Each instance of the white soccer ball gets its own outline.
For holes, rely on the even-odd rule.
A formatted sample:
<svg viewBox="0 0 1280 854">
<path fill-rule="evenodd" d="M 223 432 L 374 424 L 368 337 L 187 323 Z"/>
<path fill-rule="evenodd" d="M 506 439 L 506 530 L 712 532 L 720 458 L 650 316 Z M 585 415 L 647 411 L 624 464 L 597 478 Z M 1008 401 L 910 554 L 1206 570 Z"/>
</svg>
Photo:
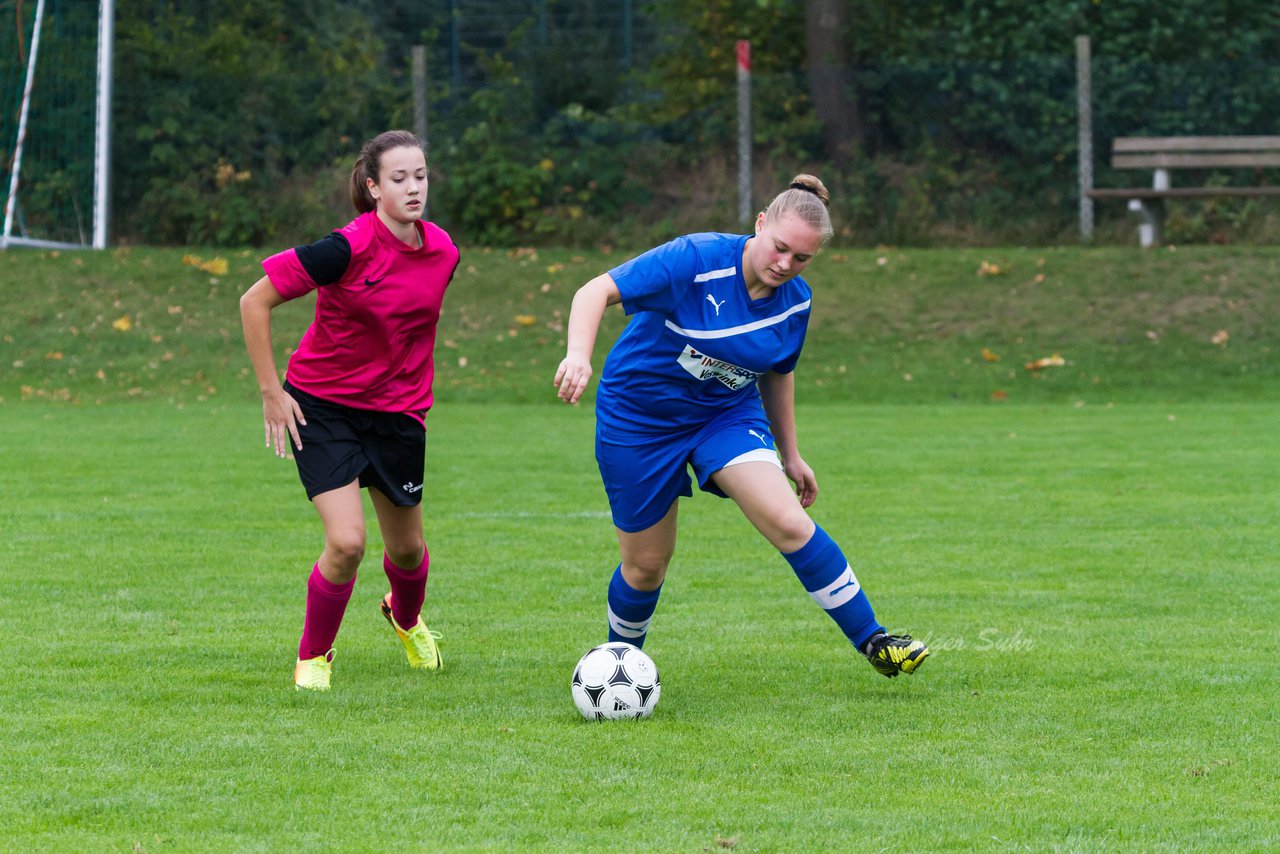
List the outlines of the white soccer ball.
<svg viewBox="0 0 1280 854">
<path fill-rule="evenodd" d="M 584 717 L 590 720 L 609 719 L 643 719 L 651 715 L 660 697 L 661 689 L 658 671 L 652 659 L 636 646 L 620 642 L 609 642 L 591 649 L 580 659 L 573 673 L 571 689 L 575 704 Z"/>
</svg>

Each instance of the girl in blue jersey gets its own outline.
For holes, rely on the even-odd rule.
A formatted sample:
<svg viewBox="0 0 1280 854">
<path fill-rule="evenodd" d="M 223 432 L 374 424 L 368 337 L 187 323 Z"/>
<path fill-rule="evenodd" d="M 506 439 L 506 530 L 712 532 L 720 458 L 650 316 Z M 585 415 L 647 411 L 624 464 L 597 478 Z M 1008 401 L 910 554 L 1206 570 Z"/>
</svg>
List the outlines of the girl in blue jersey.
<svg viewBox="0 0 1280 854">
<path fill-rule="evenodd" d="M 914 672 L 929 654 L 921 641 L 884 632 L 840 547 L 806 514 L 819 492 L 814 472 L 799 454 L 794 417 L 794 370 L 803 345 L 810 314 L 811 289 L 799 276 L 832 235 L 828 191 L 817 177 L 800 174 L 756 219 L 753 235 L 689 234 L 655 248 L 587 282 L 574 296 L 568 327 L 567 353 L 554 378 L 560 400 L 576 404 L 592 377 L 591 357 L 604 309 L 620 302 L 631 320 L 606 359 L 597 394 L 596 454 L 622 553 L 607 592 L 609 639 L 643 646 L 676 543 L 678 498 L 693 495 L 687 467 L 691 466 L 702 490 L 733 500 L 748 519 L 785 557 L 804 587 L 877 671 L 888 677 Z"/>
</svg>

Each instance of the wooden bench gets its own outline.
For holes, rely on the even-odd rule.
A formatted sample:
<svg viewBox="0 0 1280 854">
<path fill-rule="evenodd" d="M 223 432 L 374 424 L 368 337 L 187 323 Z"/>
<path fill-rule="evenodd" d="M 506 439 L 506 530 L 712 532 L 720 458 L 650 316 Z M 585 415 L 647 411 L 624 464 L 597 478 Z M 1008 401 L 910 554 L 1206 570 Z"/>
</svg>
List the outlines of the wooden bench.
<svg viewBox="0 0 1280 854">
<path fill-rule="evenodd" d="M 1161 203 L 1167 199 L 1189 199 L 1219 197 L 1251 197 L 1280 196 L 1280 185 L 1262 184 L 1262 169 L 1280 168 L 1280 136 L 1191 136 L 1187 137 L 1124 137 L 1113 140 L 1112 169 L 1153 169 L 1151 188 L 1090 188 L 1085 194 L 1094 199 L 1119 198 L 1129 200 L 1129 210 L 1140 215 L 1139 238 L 1141 246 L 1149 247 L 1158 241 L 1163 209 Z M 1255 183 L 1249 186 L 1200 186 L 1172 187 L 1170 180 L 1170 170 L 1215 170 L 1228 169 L 1254 169 Z M 1148 207 L 1147 200 L 1158 203 Z"/>
</svg>

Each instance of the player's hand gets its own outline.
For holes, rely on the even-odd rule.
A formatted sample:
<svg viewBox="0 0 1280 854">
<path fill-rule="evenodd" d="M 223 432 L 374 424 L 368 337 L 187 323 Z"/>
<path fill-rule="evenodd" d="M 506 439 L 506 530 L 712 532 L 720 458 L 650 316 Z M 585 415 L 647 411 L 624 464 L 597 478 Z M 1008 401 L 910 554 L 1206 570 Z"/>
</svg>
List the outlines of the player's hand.
<svg viewBox="0 0 1280 854">
<path fill-rule="evenodd" d="M 286 458 L 290 438 L 297 450 L 302 450 L 302 444 L 298 430 L 299 425 L 306 426 L 305 416 L 296 401 L 282 389 L 277 394 L 264 394 L 264 415 L 266 444 L 278 457 Z"/>
<path fill-rule="evenodd" d="M 566 403 L 573 404 L 578 402 L 588 385 L 593 372 L 589 361 L 575 354 L 570 354 L 560 363 L 552 385 L 557 386 L 557 396 Z"/>
<path fill-rule="evenodd" d="M 815 473 L 812 469 L 803 459 L 798 457 L 784 462 L 784 470 L 787 476 L 793 483 L 796 489 L 796 494 L 802 506 L 807 508 L 815 502 L 818 494 L 818 486 Z"/>
</svg>

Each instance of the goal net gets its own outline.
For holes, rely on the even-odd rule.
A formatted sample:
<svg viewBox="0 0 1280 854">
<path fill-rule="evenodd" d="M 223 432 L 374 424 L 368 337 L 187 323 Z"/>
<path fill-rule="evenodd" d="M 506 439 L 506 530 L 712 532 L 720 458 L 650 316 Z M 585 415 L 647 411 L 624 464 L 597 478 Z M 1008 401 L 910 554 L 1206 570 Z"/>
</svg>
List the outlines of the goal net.
<svg viewBox="0 0 1280 854">
<path fill-rule="evenodd" d="M 12 245 L 103 248 L 106 242 L 108 157 L 111 43 L 113 6 L 111 0 L 0 0 L 0 201 L 3 218 L 0 248 Z"/>
</svg>

